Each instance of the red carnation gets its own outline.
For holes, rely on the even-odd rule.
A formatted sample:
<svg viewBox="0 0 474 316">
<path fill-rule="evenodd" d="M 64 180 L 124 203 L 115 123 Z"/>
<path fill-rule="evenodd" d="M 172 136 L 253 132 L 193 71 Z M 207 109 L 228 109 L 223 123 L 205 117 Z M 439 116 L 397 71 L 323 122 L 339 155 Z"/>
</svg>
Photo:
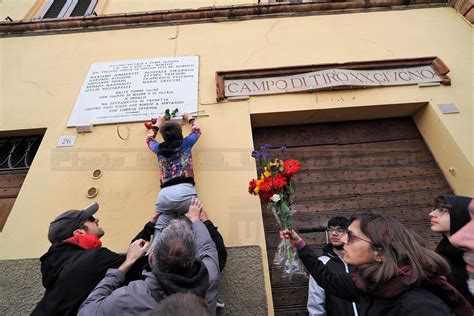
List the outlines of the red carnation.
<svg viewBox="0 0 474 316">
<path fill-rule="evenodd" d="M 248 192 L 251 194 L 256 195 L 256 193 L 254 191 L 257 185 L 256 184 L 256 180 L 254 179 L 249 182 Z"/>
<path fill-rule="evenodd" d="M 264 202 L 270 202 L 271 198 L 274 194 L 272 191 L 259 191 L 259 196 L 261 201 Z"/>
<path fill-rule="evenodd" d="M 300 163 L 296 160 L 285 160 L 284 163 L 283 167 L 284 169 L 283 173 L 288 177 L 289 177 L 295 174 L 300 171 L 301 167 Z"/>
<path fill-rule="evenodd" d="M 259 192 L 268 192 L 272 191 L 272 187 L 271 178 L 265 178 L 263 182 L 259 184 Z"/>
<path fill-rule="evenodd" d="M 281 174 L 279 173 L 275 176 L 277 177 L 272 178 L 272 184 L 273 188 L 278 190 L 282 188 L 285 185 L 287 185 L 286 178 Z"/>
</svg>

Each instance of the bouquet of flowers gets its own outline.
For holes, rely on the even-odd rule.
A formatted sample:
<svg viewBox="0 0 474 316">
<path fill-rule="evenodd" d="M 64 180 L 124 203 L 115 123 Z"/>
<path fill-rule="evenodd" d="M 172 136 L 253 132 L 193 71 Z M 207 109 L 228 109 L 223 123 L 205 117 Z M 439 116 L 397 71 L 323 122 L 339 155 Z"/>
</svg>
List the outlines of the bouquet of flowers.
<svg viewBox="0 0 474 316">
<path fill-rule="evenodd" d="M 286 147 L 281 147 L 279 158 L 271 159 L 268 151 L 271 145 L 267 144 L 262 146 L 260 151 L 252 151 L 252 157 L 256 158 L 257 166 L 258 178 L 250 180 L 248 191 L 251 195 L 259 196 L 260 200 L 265 203 L 272 211 L 281 229 L 292 229 L 292 215 L 294 212 L 291 196 L 295 192 L 296 185 L 292 177 L 300 170 L 301 166 L 297 160 L 291 159 L 284 159 Z M 302 263 L 299 259 L 296 249 L 292 246 L 290 240 L 284 239 L 279 243 L 274 262 L 282 267 L 290 277 L 296 274 L 305 274 Z"/>
</svg>

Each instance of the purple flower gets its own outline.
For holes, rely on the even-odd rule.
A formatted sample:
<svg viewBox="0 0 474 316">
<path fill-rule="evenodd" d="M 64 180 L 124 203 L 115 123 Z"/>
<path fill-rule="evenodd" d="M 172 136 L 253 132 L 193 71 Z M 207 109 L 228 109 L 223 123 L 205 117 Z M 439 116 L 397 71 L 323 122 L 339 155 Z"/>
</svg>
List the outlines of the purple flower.
<svg viewBox="0 0 474 316">
<path fill-rule="evenodd" d="M 266 149 L 273 147 L 269 144 L 265 144 L 263 147 Z"/>
<path fill-rule="evenodd" d="M 270 154 L 268 153 L 266 153 L 262 155 L 266 158 L 269 158 L 270 156 Z"/>
<path fill-rule="evenodd" d="M 286 151 L 287 147 L 285 146 L 281 146 L 280 149 L 281 153 L 282 152 Z"/>
<path fill-rule="evenodd" d="M 251 157 L 255 158 L 258 157 L 259 154 L 258 151 L 255 150 L 251 152 Z"/>
</svg>

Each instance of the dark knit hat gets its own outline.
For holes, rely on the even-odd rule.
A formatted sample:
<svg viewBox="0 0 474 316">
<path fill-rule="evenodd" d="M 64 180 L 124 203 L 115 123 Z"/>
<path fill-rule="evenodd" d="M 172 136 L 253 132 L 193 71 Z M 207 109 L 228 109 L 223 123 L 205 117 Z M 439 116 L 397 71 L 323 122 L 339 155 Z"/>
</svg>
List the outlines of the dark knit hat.
<svg viewBox="0 0 474 316">
<path fill-rule="evenodd" d="M 79 229 L 82 224 L 94 214 L 98 211 L 99 207 L 98 203 L 96 202 L 88 207 L 82 210 L 71 210 L 64 212 L 52 221 L 49 226 L 48 238 L 51 243 L 55 243 L 60 242 L 68 238 L 73 236 L 73 232 L 77 229 Z"/>
<path fill-rule="evenodd" d="M 457 232 L 461 228 L 471 220 L 470 215 L 468 207 L 472 199 L 471 197 L 454 195 L 443 195 L 442 197 L 450 214 L 450 233 L 453 234 Z"/>
</svg>

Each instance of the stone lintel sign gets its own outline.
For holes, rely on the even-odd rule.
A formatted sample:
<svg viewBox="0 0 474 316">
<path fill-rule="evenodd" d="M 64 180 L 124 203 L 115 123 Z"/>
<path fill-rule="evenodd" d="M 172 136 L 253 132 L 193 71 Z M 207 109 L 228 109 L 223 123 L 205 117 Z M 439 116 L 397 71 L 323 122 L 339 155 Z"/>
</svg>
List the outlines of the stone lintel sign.
<svg viewBox="0 0 474 316">
<path fill-rule="evenodd" d="M 328 69 L 324 70 L 285 76 L 242 79 L 224 79 L 224 93 L 225 97 L 232 97 L 274 94 L 288 93 L 305 91 L 328 90 L 332 88 L 347 89 L 354 88 L 408 85 L 423 83 L 441 82 L 443 80 L 429 64 L 425 66 L 390 69 L 365 70 L 343 69 Z"/>
<path fill-rule="evenodd" d="M 166 109 L 179 109 L 178 116 L 185 112 L 197 112 L 198 92 L 199 56 L 183 56 L 182 57 L 160 58 L 98 63 L 92 64 L 78 96 L 68 123 L 68 127 L 72 127 L 90 124 L 94 125 L 129 122 L 145 121 L 163 114 Z"/>
</svg>

